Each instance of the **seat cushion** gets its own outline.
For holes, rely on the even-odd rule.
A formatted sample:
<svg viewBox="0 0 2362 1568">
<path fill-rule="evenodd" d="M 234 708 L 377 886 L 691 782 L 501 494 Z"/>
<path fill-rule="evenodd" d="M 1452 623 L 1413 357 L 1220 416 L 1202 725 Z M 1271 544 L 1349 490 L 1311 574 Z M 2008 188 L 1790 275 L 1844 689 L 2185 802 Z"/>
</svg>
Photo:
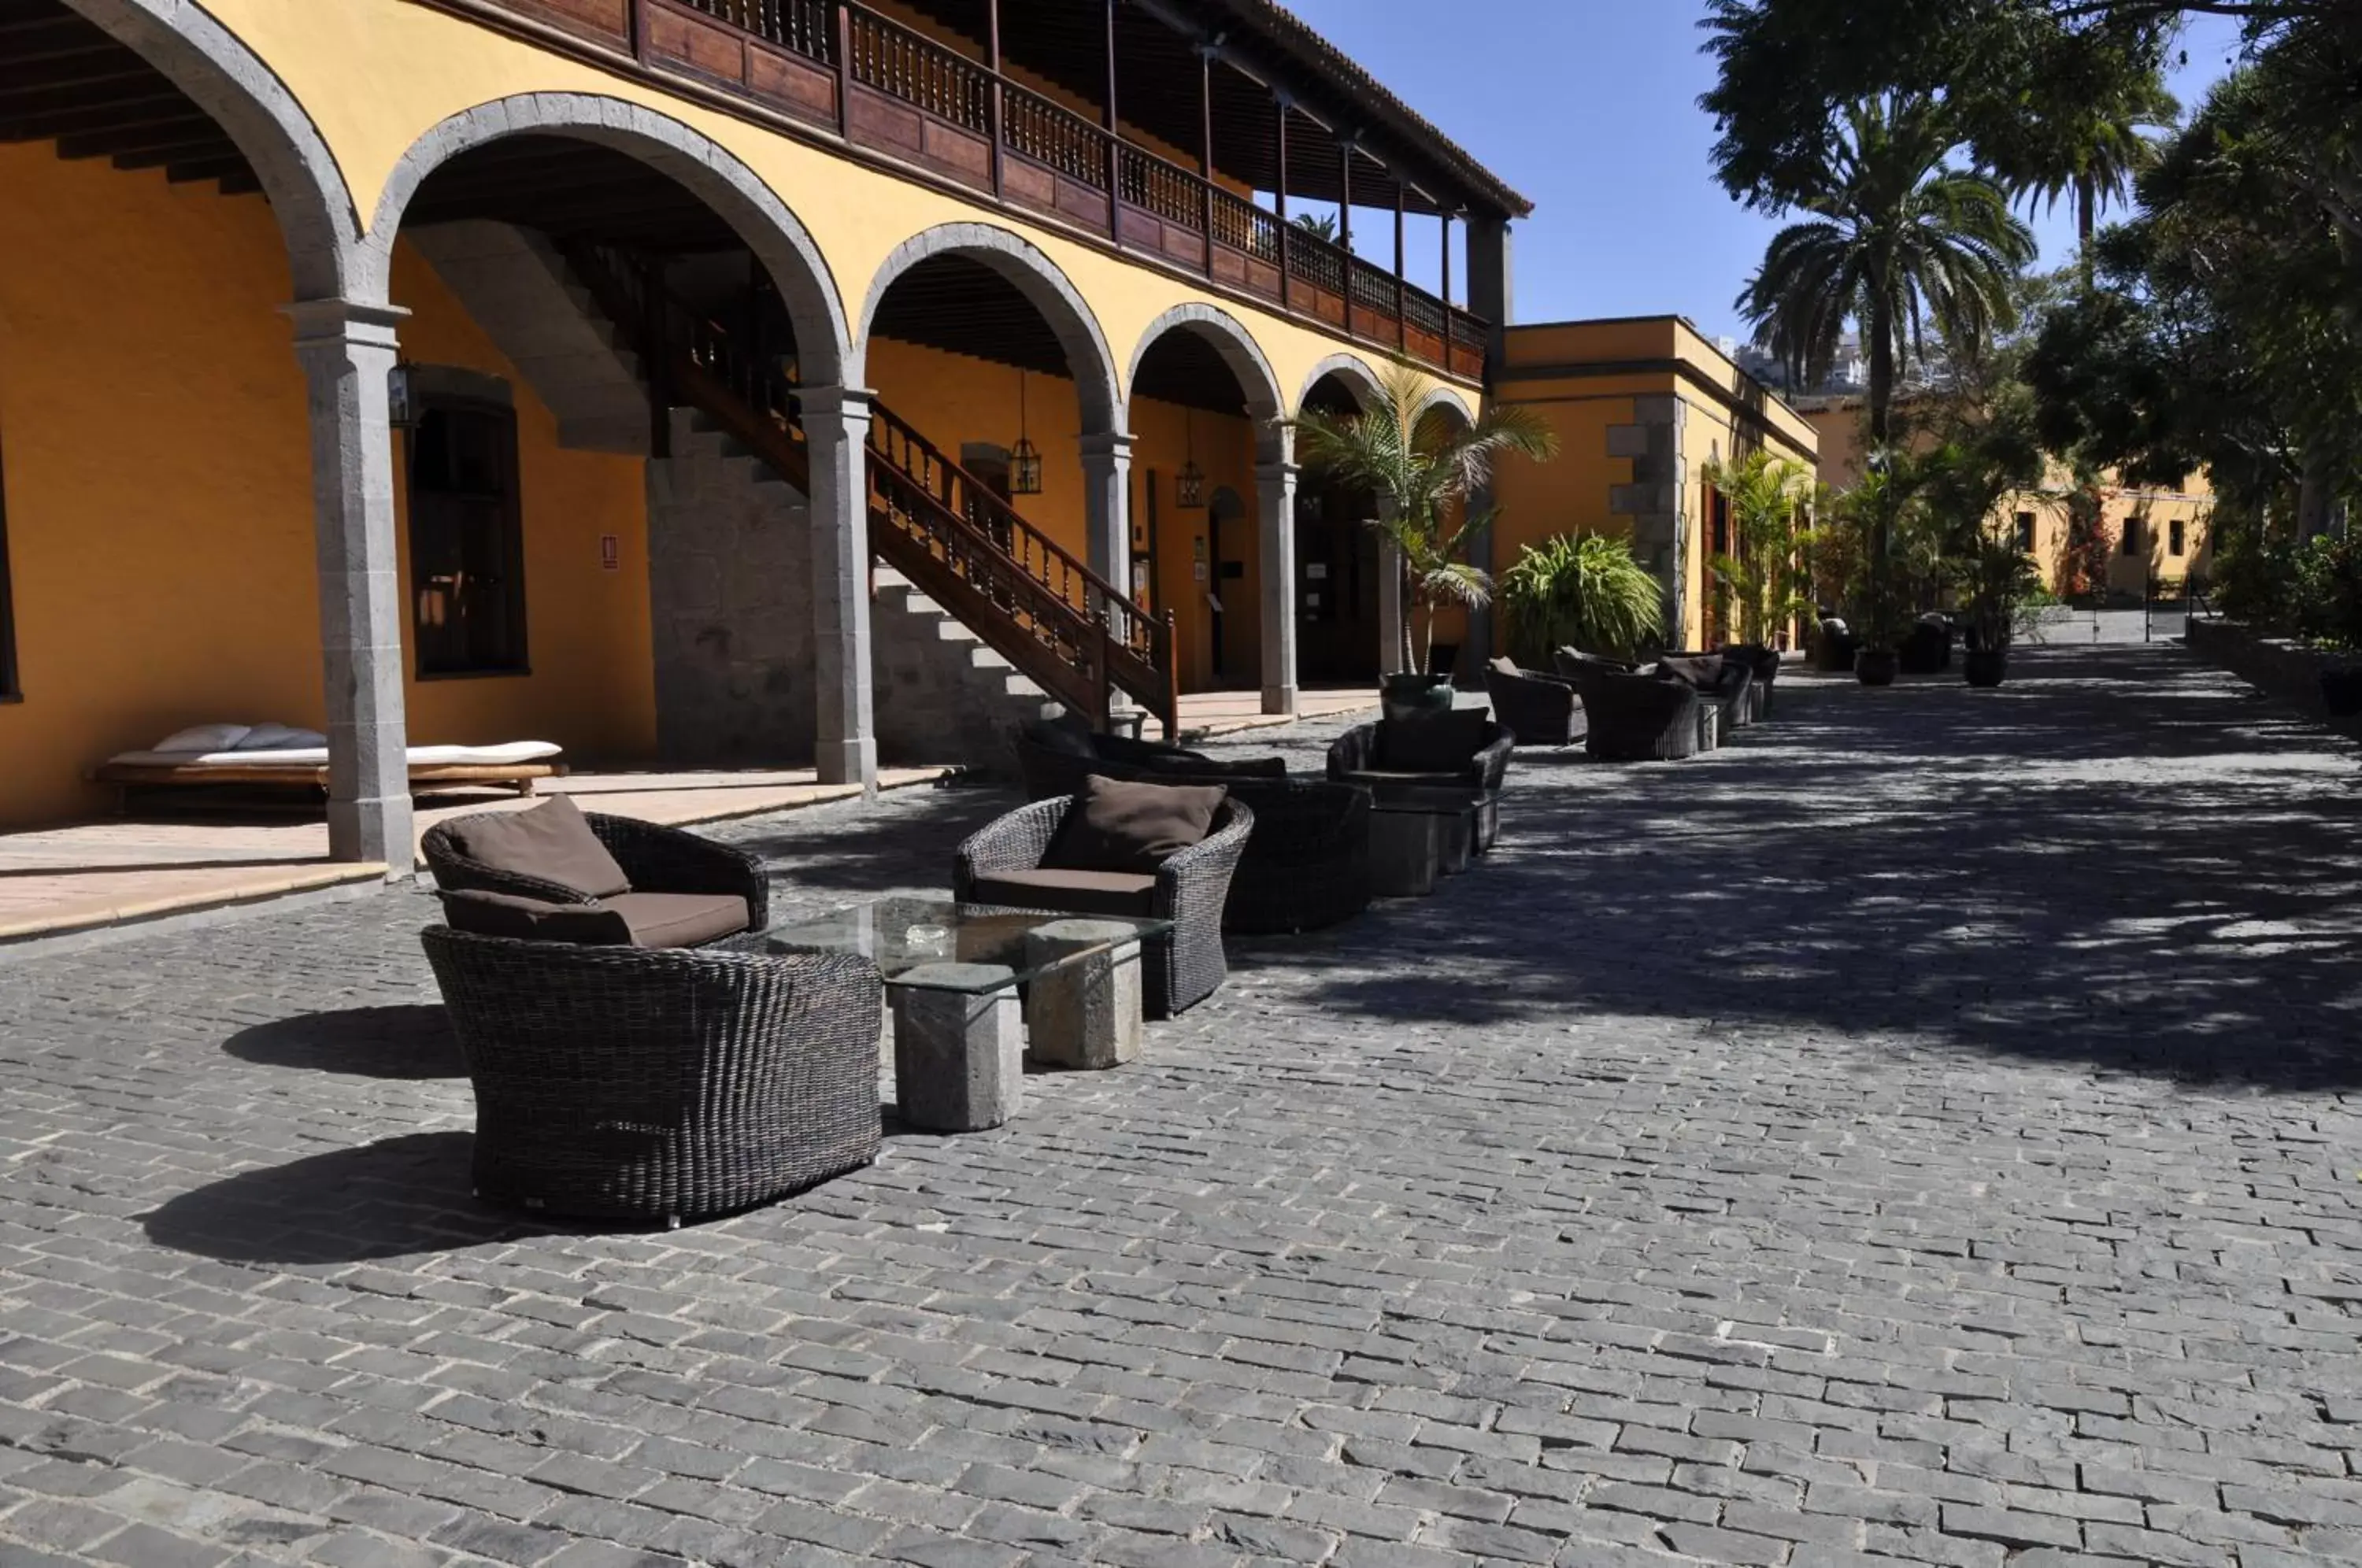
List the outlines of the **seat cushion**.
<svg viewBox="0 0 2362 1568">
<path fill-rule="evenodd" d="M 1166 859 L 1203 841 L 1228 792 L 1222 785 L 1168 785 L 1122 780 L 1090 774 L 1041 860 L 1043 868 L 1151 874 Z"/>
<path fill-rule="evenodd" d="M 1286 759 L 1277 756 L 1229 759 L 1173 756 L 1149 759 L 1144 769 L 1153 773 L 1196 779 L 1235 778 L 1285 778 L 1287 775 Z"/>
<path fill-rule="evenodd" d="M 1156 879 L 1153 875 L 1076 869 L 1007 870 L 976 879 L 973 891 L 976 901 L 1023 908 L 1043 908 L 1086 913 L 1148 918 L 1153 911 Z"/>
<path fill-rule="evenodd" d="M 602 905 L 554 903 L 514 895 L 474 889 L 447 889 L 439 894 L 447 922 L 455 930 L 477 934 L 590 945 L 632 945 L 634 934 L 623 915 Z"/>
<path fill-rule="evenodd" d="M 1714 690 L 1722 679 L 1724 673 L 1724 660 L 1720 655 L 1705 654 L 1661 658 L 1657 667 L 1659 672 L 1702 691 Z"/>
<path fill-rule="evenodd" d="M 602 899 L 629 890 L 629 878 L 598 838 L 574 801 L 558 795 L 525 812 L 477 814 L 445 823 L 444 830 L 463 856 L 496 870 L 524 876 L 568 889 L 587 899 Z"/>
<path fill-rule="evenodd" d="M 1438 712 L 1383 720 L 1379 728 L 1376 761 L 1380 768 L 1393 772 L 1455 773 L 1465 769 L 1484 747 L 1491 729 L 1491 713 L 1484 708 L 1460 708 Z"/>
<path fill-rule="evenodd" d="M 602 900 L 599 907 L 620 917 L 628 928 L 631 944 L 644 948 L 674 948 L 693 946 L 745 931 L 749 923 L 749 909 L 744 897 L 723 894 L 626 892 Z"/>
</svg>

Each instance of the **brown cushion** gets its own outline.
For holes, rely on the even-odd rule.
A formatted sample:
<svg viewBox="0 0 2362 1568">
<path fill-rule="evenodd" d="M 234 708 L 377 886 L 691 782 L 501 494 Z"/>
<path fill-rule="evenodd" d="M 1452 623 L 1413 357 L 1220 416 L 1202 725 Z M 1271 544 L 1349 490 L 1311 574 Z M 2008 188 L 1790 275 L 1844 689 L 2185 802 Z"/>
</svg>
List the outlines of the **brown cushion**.
<svg viewBox="0 0 2362 1568">
<path fill-rule="evenodd" d="M 1467 708 L 1381 721 L 1376 760 L 1382 770 L 1399 772 L 1455 773 L 1465 769 L 1485 744 L 1491 729 L 1491 713 L 1484 708 Z"/>
<path fill-rule="evenodd" d="M 557 796 L 524 812 L 479 814 L 445 823 L 445 830 L 463 856 L 492 868 L 556 884 L 594 900 L 629 890 L 628 878 L 569 798 Z"/>
<path fill-rule="evenodd" d="M 1721 656 L 1707 654 L 1660 658 L 1657 668 L 1660 672 L 1703 691 L 1713 690 L 1721 679 L 1724 672 L 1724 661 Z"/>
<path fill-rule="evenodd" d="M 1022 908 L 1043 908 L 1082 913 L 1145 917 L 1153 915 L 1156 878 L 1153 875 L 1075 869 L 1008 870 L 977 878 L 973 889 L 975 901 Z"/>
<path fill-rule="evenodd" d="M 631 945 L 634 934 L 622 915 L 602 905 L 554 903 L 509 894 L 472 889 L 449 889 L 439 894 L 447 922 L 455 930 L 477 934 L 592 945 Z"/>
<path fill-rule="evenodd" d="M 626 892 L 602 900 L 601 908 L 618 916 L 628 928 L 631 944 L 643 948 L 673 948 L 692 946 L 745 931 L 749 923 L 749 909 L 744 897 L 719 894 Z"/>
<path fill-rule="evenodd" d="M 1043 868 L 1152 874 L 1165 859 L 1202 841 L 1228 792 L 1221 785 L 1176 786 L 1121 780 L 1090 774 L 1042 860 Z"/>
<path fill-rule="evenodd" d="M 1145 771 L 1189 778 L 1284 778 L 1287 776 L 1285 757 L 1276 756 L 1232 759 L 1220 759 L 1200 756 L 1173 756 L 1148 759 Z"/>
</svg>

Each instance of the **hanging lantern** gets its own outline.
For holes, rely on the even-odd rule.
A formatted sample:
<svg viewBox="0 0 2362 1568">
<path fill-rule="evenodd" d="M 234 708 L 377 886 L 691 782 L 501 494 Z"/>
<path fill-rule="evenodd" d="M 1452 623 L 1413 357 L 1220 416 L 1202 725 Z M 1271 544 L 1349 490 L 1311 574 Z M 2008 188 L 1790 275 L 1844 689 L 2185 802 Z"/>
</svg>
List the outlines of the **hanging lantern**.
<svg viewBox="0 0 2362 1568">
<path fill-rule="evenodd" d="M 1187 422 L 1188 452 L 1185 464 L 1175 476 L 1175 503 L 1178 508 L 1187 510 L 1202 509 L 1204 505 L 1205 474 L 1194 459 L 1194 415 L 1185 409 L 1185 418 Z"/>
<path fill-rule="evenodd" d="M 406 360 L 399 360 L 388 373 L 387 392 L 388 425 L 394 430 L 410 430 L 416 426 L 418 416 L 412 380 L 412 365 Z"/>
<path fill-rule="evenodd" d="M 1027 425 L 1025 373 L 1021 368 L 1020 382 L 1021 399 L 1021 436 L 1010 454 L 1009 483 L 1011 495 L 1033 495 L 1041 493 L 1043 486 L 1041 453 L 1030 440 Z"/>
</svg>

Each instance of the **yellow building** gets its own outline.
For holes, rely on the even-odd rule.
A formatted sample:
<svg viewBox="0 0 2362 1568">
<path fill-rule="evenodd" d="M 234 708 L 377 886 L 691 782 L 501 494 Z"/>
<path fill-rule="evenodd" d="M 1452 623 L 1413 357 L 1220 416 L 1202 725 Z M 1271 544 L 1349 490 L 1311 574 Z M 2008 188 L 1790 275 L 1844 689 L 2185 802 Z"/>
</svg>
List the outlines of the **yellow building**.
<svg viewBox="0 0 2362 1568">
<path fill-rule="evenodd" d="M 2109 470 L 2099 477 L 2098 499 L 2108 558 L 2103 591 L 2112 600 L 2138 602 L 2146 592 L 2179 597 L 2192 576 L 2203 579 L 2208 569 L 2213 495 L 2203 473 L 2194 473 L 2171 491 L 2123 485 L 2120 475 Z M 2068 469 L 2053 463 L 2040 488 L 2014 493 L 1997 505 L 1987 525 L 1995 532 L 2006 531 L 2036 561 L 2047 588 L 2062 594 L 2070 590 L 2070 513 L 2075 480 Z M 1800 399 L 1800 408 L 1820 436 L 1818 479 L 1832 491 L 1842 491 L 1860 482 L 1867 445 L 1865 403 L 1856 396 Z"/>
<path fill-rule="evenodd" d="M 1680 646 L 1698 647 L 1723 636 L 1708 561 L 1731 548 L 1728 507 L 1705 477 L 1710 463 L 1738 461 L 1760 449 L 1812 470 L 1819 457 L 1814 427 L 1719 350 L 1683 318 L 1670 315 L 1509 326 L 1493 376 L 1493 396 L 1541 412 L 1559 436 L 1560 454 L 1547 464 L 1507 458 L 1494 477 L 1492 499 L 1498 512 L 1489 549 L 1496 568 L 1513 563 L 1522 547 L 1555 535 L 1583 533 L 1625 537 L 1664 587 L 1668 624 Z"/>
<path fill-rule="evenodd" d="M 408 868 L 407 745 L 547 739 L 579 760 L 812 761 L 828 780 L 874 779 L 878 753 L 955 761 L 1030 703 L 1169 705 L 1172 687 L 1240 686 L 1292 711 L 1306 632 L 1331 679 L 1367 679 L 1384 664 L 1385 597 L 1336 597 L 1363 544 L 1337 510 L 1299 526 L 1289 420 L 1305 403 L 1356 404 L 1396 354 L 1428 367 L 1452 417 L 1471 416 L 1507 294 L 1508 226 L 1528 204 L 1276 5 L 1253 0 L 1110 6 L 1082 0 L 10 0 L 0 122 L 0 828 L 94 812 L 93 765 L 192 723 L 270 720 L 326 733 L 334 852 Z M 1306 202 L 1345 214 L 1345 246 L 1288 221 Z M 1442 256 L 1441 296 L 1406 281 L 1403 256 Z"/>
</svg>

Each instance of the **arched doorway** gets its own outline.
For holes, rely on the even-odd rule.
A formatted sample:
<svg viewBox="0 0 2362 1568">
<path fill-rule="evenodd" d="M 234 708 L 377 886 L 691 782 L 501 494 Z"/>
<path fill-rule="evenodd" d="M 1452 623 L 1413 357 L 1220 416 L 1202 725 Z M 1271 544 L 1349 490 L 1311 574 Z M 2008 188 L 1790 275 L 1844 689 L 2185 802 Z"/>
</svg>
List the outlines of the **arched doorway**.
<svg viewBox="0 0 2362 1568">
<path fill-rule="evenodd" d="M 1140 504 L 1133 536 L 1149 559 L 1136 584 L 1158 613 L 1173 612 L 1183 690 L 1255 690 L 1264 682 L 1264 645 L 1270 634 L 1264 599 L 1274 589 L 1275 534 L 1289 525 L 1264 480 L 1282 440 L 1277 385 L 1259 348 L 1236 320 L 1210 307 L 1192 304 L 1166 314 L 1143 335 L 1132 364 L 1130 410 Z"/>
<path fill-rule="evenodd" d="M 1376 498 L 1367 488 L 1349 483 L 1322 469 L 1308 465 L 1299 478 L 1297 500 L 1297 606 L 1300 679 L 1306 687 L 1374 683 L 1385 667 L 1385 565 L 1382 536 L 1369 525 L 1376 513 Z M 1308 411 L 1347 417 L 1363 411 L 1375 389 L 1365 376 L 1333 369 L 1316 378 L 1300 403 Z"/>
<path fill-rule="evenodd" d="M 509 99 L 445 121 L 396 167 L 370 232 L 369 277 L 401 308 L 407 409 L 393 458 L 403 633 L 415 730 L 459 737 L 528 725 L 584 756 L 710 767 L 820 763 L 824 772 L 853 779 L 870 769 L 866 683 L 844 679 L 866 650 L 864 609 L 830 591 L 836 555 L 867 556 L 824 490 L 825 468 L 800 428 L 805 405 L 840 382 L 847 341 L 833 288 L 807 235 L 759 178 L 697 131 L 652 111 L 609 100 L 554 94 Z"/>
</svg>

